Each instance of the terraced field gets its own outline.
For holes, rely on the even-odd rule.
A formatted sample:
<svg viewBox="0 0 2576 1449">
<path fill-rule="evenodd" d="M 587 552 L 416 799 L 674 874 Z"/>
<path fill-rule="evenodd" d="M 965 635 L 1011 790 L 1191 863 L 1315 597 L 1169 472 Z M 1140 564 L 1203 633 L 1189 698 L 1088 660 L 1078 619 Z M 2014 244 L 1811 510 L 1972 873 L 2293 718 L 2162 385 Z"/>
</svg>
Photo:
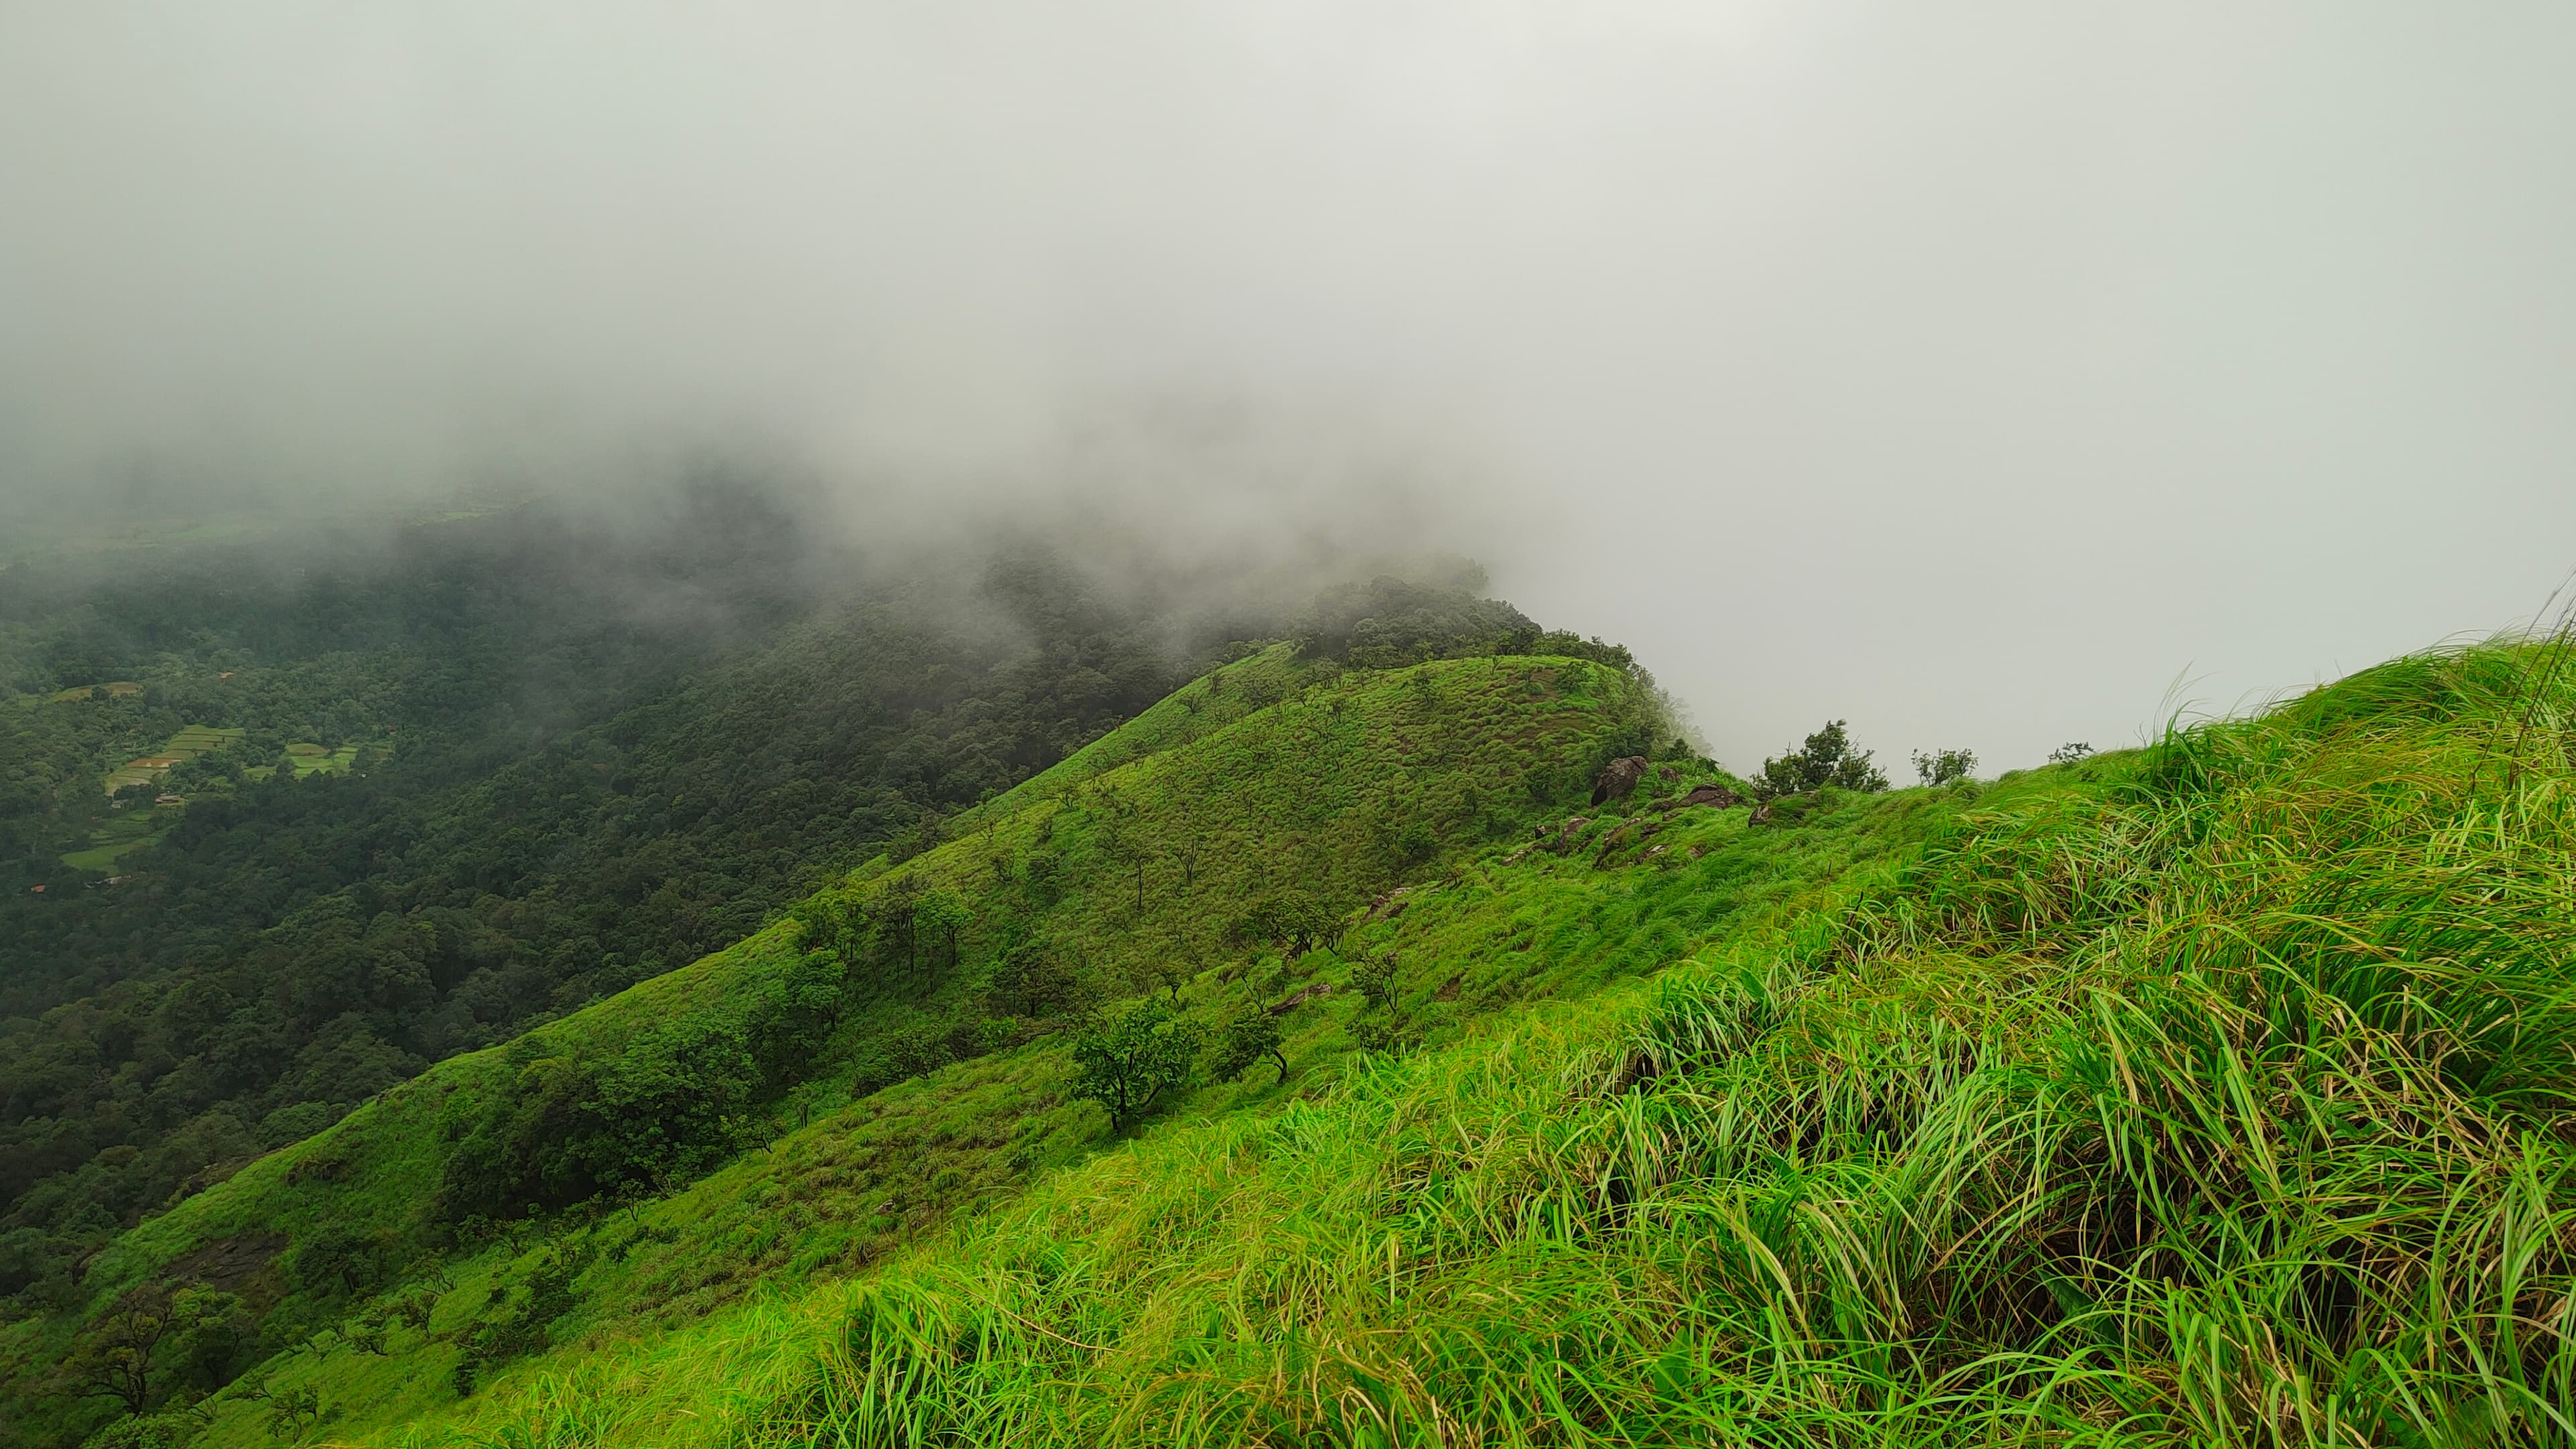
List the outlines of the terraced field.
<svg viewBox="0 0 2576 1449">
<path fill-rule="evenodd" d="M 318 743 L 299 742 L 286 745 L 286 753 L 296 776 L 300 778 L 317 773 L 335 773 L 350 769 L 358 750 L 357 744 L 345 744 L 335 749 Z"/>
<path fill-rule="evenodd" d="M 111 795 L 128 785 L 151 783 L 177 763 L 225 748 L 243 736 L 242 728 L 223 728 L 188 724 L 152 753 L 135 759 L 104 777 L 104 790 Z"/>
<path fill-rule="evenodd" d="M 120 858 L 157 842 L 175 817 L 176 809 L 140 804 L 91 830 L 88 848 L 63 854 L 63 863 L 78 870 L 111 871 Z M 103 789 L 109 796 L 130 785 L 152 785 L 175 764 L 229 747 L 244 736 L 244 729 L 188 724 L 151 753 L 134 759 L 103 777 Z"/>
<path fill-rule="evenodd" d="M 114 681 L 96 685 L 82 686 L 63 690 L 50 696 L 51 702 L 74 702 L 90 699 L 93 690 L 104 689 L 110 697 L 125 697 L 142 694 L 143 687 L 140 683 L 129 681 Z"/>
<path fill-rule="evenodd" d="M 90 848 L 65 854 L 62 858 L 65 864 L 79 870 L 111 872 L 121 857 L 158 842 L 177 813 L 178 807 L 157 808 L 147 804 L 118 815 L 90 832 Z"/>
</svg>

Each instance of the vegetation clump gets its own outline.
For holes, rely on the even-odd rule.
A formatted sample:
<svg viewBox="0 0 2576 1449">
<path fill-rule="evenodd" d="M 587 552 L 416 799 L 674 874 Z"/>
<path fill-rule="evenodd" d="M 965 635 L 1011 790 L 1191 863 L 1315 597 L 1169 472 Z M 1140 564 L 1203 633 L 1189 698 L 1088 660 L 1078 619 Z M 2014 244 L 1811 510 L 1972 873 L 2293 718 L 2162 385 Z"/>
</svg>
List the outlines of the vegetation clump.
<svg viewBox="0 0 2576 1449">
<path fill-rule="evenodd" d="M 1113 1130 L 1127 1127 L 1144 1114 L 1163 1093 L 1182 1084 L 1189 1075 L 1201 1043 L 1194 1024 L 1175 1018 L 1165 1003 L 1149 998 L 1090 1023 L 1075 1039 L 1071 1053 L 1077 1070 L 1072 1089 L 1077 1097 L 1096 1102 L 1107 1110 Z"/>
<path fill-rule="evenodd" d="M 1919 783 L 1924 786 L 1937 788 L 1972 779 L 1978 759 L 1971 749 L 1942 749 L 1931 752 L 1915 751 L 1912 756 Z"/>
<path fill-rule="evenodd" d="M 1829 787 L 1862 792 L 1887 790 L 1889 781 L 1872 762 L 1872 752 L 1853 748 L 1844 720 L 1832 720 L 1807 737 L 1800 748 L 1765 760 L 1759 775 L 1750 783 L 1756 797 L 1766 801 Z"/>
<path fill-rule="evenodd" d="M 1284 1034 L 1276 1013 L 1255 1001 L 1247 1002 L 1225 1024 L 1215 1072 L 1219 1078 L 1237 1078 L 1266 1061 L 1275 1061 L 1282 1082 L 1289 1076 L 1290 1065 L 1282 1049 Z"/>
</svg>

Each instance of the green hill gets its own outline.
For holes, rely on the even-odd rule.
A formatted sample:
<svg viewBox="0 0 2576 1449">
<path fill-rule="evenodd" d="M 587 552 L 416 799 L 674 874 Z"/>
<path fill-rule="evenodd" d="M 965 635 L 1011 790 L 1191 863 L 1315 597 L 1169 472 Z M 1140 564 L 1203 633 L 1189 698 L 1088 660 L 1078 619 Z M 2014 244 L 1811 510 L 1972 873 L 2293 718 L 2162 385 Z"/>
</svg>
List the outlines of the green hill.
<svg viewBox="0 0 2576 1449">
<path fill-rule="evenodd" d="M 212 1260 L 232 1265 L 240 1332 L 268 1345 L 297 1342 L 345 1315 L 348 1295 L 398 1285 L 409 1268 L 493 1241 L 556 1241 L 569 1217 L 672 1190 L 815 1115 L 958 1061 L 1032 1091 L 1004 1091 L 976 1127 L 1012 1138 L 1011 1151 L 979 1154 L 965 1169 L 1000 1182 L 1081 1154 L 1098 1127 L 1043 1080 L 1071 1011 L 1173 986 L 1281 936 L 1313 931 L 1412 875 L 1437 871 L 1581 792 L 1600 763 L 1649 739 L 1652 701 L 1620 671 L 1574 660 L 1484 658 L 1352 674 L 1282 646 L 1207 676 L 1032 782 L 954 823 L 956 837 L 900 862 L 883 859 L 751 939 L 493 1050 L 455 1059 L 389 1091 L 322 1135 L 264 1159 L 118 1239 L 85 1275 L 93 1324 L 139 1296 L 156 1300 Z M 608 1308 L 718 1302 L 775 1264 L 727 1245 L 677 1276 L 639 1270 Z M 911 1231 L 918 1201 L 798 1241 L 803 1258 L 862 1255 Z M 61 1319 L 19 1324 L 9 1348 L 26 1386 L 72 1351 Z M 900 1092 L 869 1102 L 866 1118 L 902 1109 Z"/>
<path fill-rule="evenodd" d="M 173 1385 L 262 1313 L 262 1363 L 217 1393 L 104 1431 L 118 1442 L 618 1445 L 2559 1443 L 2576 1436 L 2576 1214 L 2566 1130 L 2576 1037 L 2576 692 L 2553 646 L 2505 645 L 2396 661 L 2247 719 L 2176 730 L 2146 749 L 1950 789 L 1684 804 L 1689 786 L 1734 783 L 1693 759 L 1658 759 L 1631 797 L 1587 806 L 1592 770 L 1658 736 L 1649 694 L 1621 671 L 1561 659 L 1487 658 L 1345 674 L 1277 650 L 1195 683 L 1103 743 L 814 897 L 752 939 L 497 1049 L 447 1063 L 124 1237 L 90 1268 L 88 1316 L 8 1328 L 22 1385 L 54 1358 L 96 1370 L 138 1308 L 175 1324 L 149 1361 Z M 1104 1060 L 1189 1068 L 1123 1124 L 1102 1105 Z"/>
</svg>

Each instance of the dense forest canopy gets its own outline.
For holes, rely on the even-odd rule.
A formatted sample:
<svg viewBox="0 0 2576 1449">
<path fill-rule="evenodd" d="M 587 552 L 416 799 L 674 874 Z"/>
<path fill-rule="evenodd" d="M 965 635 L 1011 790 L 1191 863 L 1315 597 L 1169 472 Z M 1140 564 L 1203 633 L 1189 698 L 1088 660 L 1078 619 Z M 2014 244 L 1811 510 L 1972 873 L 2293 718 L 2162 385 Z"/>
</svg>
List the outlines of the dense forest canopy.
<svg viewBox="0 0 2576 1449">
<path fill-rule="evenodd" d="M 1367 666 L 1532 642 L 1538 630 L 1514 609 L 1453 586 L 1383 579 L 1329 589 L 1298 609 L 1204 608 L 1171 590 L 1104 585 L 1043 546 L 886 563 L 833 554 L 759 490 L 706 485 L 652 523 L 610 530 L 535 507 L 408 528 L 389 546 L 331 548 L 312 542 L 136 553 L 103 566 L 0 570 L 0 964 L 0 1296 L 68 1293 L 82 1259 L 119 1231 L 444 1057 L 485 1046 L 741 937 L 838 868 L 937 836 L 941 819 L 1011 786 L 1150 704 L 1249 633 Z M 225 732 L 218 745 L 111 794 L 109 774 L 189 729 Z"/>
</svg>

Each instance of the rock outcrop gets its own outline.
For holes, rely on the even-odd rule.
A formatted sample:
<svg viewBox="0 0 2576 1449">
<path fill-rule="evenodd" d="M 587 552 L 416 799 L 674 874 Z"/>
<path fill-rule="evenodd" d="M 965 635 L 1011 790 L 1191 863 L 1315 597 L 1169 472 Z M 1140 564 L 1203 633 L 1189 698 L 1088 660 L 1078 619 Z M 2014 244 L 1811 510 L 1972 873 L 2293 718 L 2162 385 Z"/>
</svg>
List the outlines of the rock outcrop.
<svg viewBox="0 0 2576 1449">
<path fill-rule="evenodd" d="M 1613 760 L 1603 768 L 1597 777 L 1590 803 L 1597 807 L 1609 801 L 1627 798 L 1647 770 L 1647 760 L 1642 756 L 1630 756 Z"/>
</svg>

